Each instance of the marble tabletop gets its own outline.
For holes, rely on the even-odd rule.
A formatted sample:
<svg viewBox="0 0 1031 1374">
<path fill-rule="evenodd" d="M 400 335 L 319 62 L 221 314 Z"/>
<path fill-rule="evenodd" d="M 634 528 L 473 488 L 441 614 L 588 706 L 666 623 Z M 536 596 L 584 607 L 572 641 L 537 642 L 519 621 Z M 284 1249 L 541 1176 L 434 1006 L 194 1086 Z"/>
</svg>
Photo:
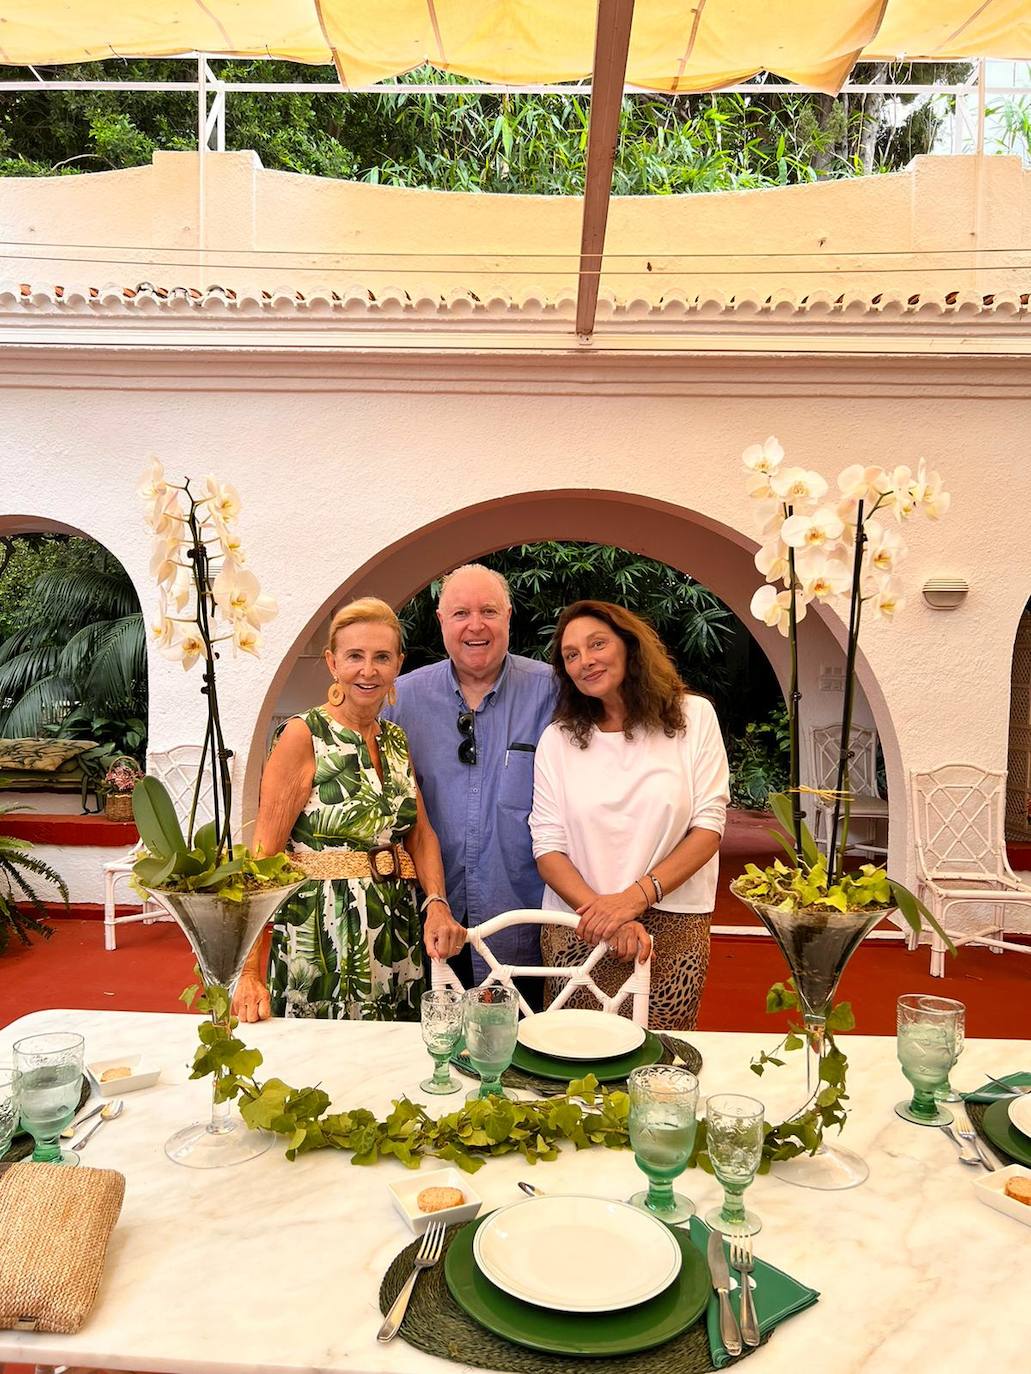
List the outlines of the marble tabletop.
<svg viewBox="0 0 1031 1374">
<path fill-rule="evenodd" d="M 164 1157 L 163 1142 L 176 1128 L 206 1115 L 209 1083 L 187 1081 L 197 1022 L 189 1015 L 55 1010 L 35 1013 L 0 1030 L 0 1062 L 21 1034 L 71 1028 L 85 1034 L 88 1059 L 141 1051 L 164 1068 L 158 1085 L 125 1096 L 125 1113 L 101 1129 L 83 1152 L 83 1163 L 120 1170 L 126 1178 L 125 1204 L 112 1238 L 99 1300 L 82 1330 L 73 1336 L 0 1332 L 0 1361 L 221 1374 L 338 1371 L 348 1374 L 446 1374 L 457 1366 L 413 1350 L 400 1339 L 379 1346 L 378 1284 L 390 1260 L 412 1237 L 391 1204 L 386 1185 L 407 1173 L 395 1160 L 360 1169 L 344 1154 L 323 1150 L 289 1163 L 277 1147 L 254 1161 L 228 1169 L 201 1171 L 175 1166 Z M 888 1374 L 924 1367 L 964 1374 L 979 1368 L 1005 1374 L 1028 1368 L 1031 1321 L 1025 1288 L 1031 1260 L 1031 1229 L 980 1204 L 950 1142 L 940 1131 L 906 1124 L 892 1110 L 905 1091 L 891 1038 L 848 1036 L 853 1114 L 843 1137 L 871 1166 L 868 1182 L 848 1192 L 820 1194 L 768 1177 L 756 1180 L 748 1202 L 765 1220 L 756 1253 L 822 1292 L 818 1305 L 784 1324 L 747 1362 L 751 1374 L 805 1369 Z M 416 1025 L 269 1021 L 244 1030 L 266 1059 L 259 1076 L 279 1076 L 298 1086 L 321 1082 L 338 1108 L 364 1106 L 381 1113 L 395 1096 L 414 1096 L 430 1066 Z M 516 1155 L 490 1161 L 473 1177 L 486 1209 L 518 1199 L 516 1180 L 527 1177 L 548 1188 L 624 1198 L 642 1182 L 630 1152 L 591 1149 L 532 1167 Z M 798 1104 L 804 1073 L 800 1055 L 761 1079 L 749 1072 L 749 1059 L 775 1036 L 696 1032 L 690 1037 L 703 1053 L 702 1092 L 739 1091 L 762 1098 L 779 1120 Z M 1031 1065 L 1031 1043 L 969 1039 L 955 1076 L 960 1087 Z M 716 1180 L 691 1170 L 679 1185 L 703 1211 L 719 1199 Z M 436 1098 L 439 1111 L 453 1110 L 460 1097 Z"/>
</svg>

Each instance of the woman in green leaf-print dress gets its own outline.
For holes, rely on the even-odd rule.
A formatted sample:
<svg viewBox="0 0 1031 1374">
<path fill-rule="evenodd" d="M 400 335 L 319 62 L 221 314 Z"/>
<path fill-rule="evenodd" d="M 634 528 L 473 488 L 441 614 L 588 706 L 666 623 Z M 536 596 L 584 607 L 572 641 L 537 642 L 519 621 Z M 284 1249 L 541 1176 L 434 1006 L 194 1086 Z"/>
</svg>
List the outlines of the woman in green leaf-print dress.
<svg viewBox="0 0 1031 1374">
<path fill-rule="evenodd" d="M 350 861 L 369 869 L 369 850 L 404 844 L 426 896 L 425 926 L 421 923 L 414 880 L 396 871 L 402 857 L 396 847 L 388 864 L 396 870 L 388 876 L 337 877 L 308 881 L 278 913 L 272 931 L 267 983 L 261 975 L 261 953 L 257 946 L 240 978 L 233 1007 L 243 1022 L 274 1016 L 372 1020 L 418 1020 L 420 995 L 425 986 L 423 944 L 432 958 L 449 958 L 460 950 L 465 935 L 447 906 L 440 849 L 423 807 L 403 730 L 393 722 L 379 720 L 378 713 L 401 665 L 400 626 L 386 604 L 368 597 L 345 608 L 334 617 L 326 659 L 334 680 L 328 702 L 290 719 L 280 730 L 264 774 L 254 848 L 276 853 L 289 840 L 295 853 L 345 851 Z"/>
</svg>

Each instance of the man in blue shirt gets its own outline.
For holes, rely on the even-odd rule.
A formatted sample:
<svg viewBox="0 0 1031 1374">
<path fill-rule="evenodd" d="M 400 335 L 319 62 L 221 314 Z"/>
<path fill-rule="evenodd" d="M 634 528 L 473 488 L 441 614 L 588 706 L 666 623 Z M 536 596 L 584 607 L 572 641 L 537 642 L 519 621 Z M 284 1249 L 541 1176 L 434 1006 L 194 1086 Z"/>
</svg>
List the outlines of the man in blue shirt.
<svg viewBox="0 0 1031 1374">
<path fill-rule="evenodd" d="M 455 919 L 470 927 L 511 909 L 540 908 L 543 888 L 532 853 L 528 819 L 532 803 L 534 752 L 540 735 L 551 720 L 555 701 L 554 677 L 549 665 L 508 653 L 511 605 L 507 584 L 500 574 L 475 563 L 458 569 L 443 579 L 437 613 L 448 658 L 398 678 L 396 705 L 383 712 L 406 730 L 418 781 L 443 854 L 448 899 Z M 503 931 L 491 941 L 492 954 L 508 963 L 540 963 L 539 929 L 533 925 Z M 487 965 L 467 947 L 451 964 L 465 984 L 482 981 Z M 538 1001 L 543 988 L 535 978 L 525 990 Z"/>
</svg>

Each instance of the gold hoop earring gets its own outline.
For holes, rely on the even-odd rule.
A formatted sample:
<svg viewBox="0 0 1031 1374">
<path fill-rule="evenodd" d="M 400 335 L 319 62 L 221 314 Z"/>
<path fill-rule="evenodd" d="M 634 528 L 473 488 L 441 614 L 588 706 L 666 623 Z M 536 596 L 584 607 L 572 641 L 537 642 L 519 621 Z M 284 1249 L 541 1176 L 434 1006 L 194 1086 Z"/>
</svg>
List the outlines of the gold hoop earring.
<svg viewBox="0 0 1031 1374">
<path fill-rule="evenodd" d="M 327 696 L 328 702 L 335 707 L 340 707 L 344 697 L 344 692 L 338 680 L 334 679 L 333 683 L 328 691 Z"/>
<path fill-rule="evenodd" d="M 394 706 L 397 702 L 397 695 L 395 686 L 391 684 L 386 693 L 386 702 L 388 706 Z"/>
</svg>

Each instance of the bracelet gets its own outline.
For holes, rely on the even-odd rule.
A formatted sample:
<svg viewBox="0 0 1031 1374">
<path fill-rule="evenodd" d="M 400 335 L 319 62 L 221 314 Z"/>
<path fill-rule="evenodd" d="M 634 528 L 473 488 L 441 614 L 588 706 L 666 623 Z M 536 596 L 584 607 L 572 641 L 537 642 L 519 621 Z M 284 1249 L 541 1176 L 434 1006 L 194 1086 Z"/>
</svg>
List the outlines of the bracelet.
<svg viewBox="0 0 1031 1374">
<path fill-rule="evenodd" d="M 436 893 L 432 893 L 427 895 L 422 905 L 421 910 L 425 912 L 432 903 L 441 903 L 450 910 L 450 905 L 445 896 Z"/>
<path fill-rule="evenodd" d="M 652 882 L 655 889 L 656 897 L 656 903 L 661 902 L 664 897 L 664 893 L 663 888 L 654 871 L 649 871 L 646 875 Z"/>
<path fill-rule="evenodd" d="M 637 886 L 645 899 L 646 905 L 645 911 L 647 912 L 652 905 L 648 898 L 646 890 L 643 886 L 640 881 L 635 879 L 633 884 Z"/>
</svg>

